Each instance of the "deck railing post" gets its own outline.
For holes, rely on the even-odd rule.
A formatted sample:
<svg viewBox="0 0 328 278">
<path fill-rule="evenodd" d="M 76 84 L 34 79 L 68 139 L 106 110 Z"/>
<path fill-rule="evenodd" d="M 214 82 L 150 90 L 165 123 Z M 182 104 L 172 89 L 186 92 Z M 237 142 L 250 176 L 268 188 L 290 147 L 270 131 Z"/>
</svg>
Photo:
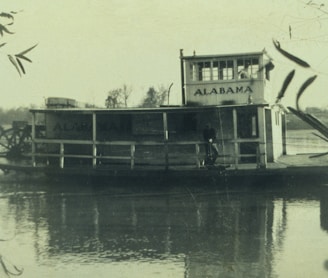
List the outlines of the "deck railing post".
<svg viewBox="0 0 328 278">
<path fill-rule="evenodd" d="M 197 168 L 200 168 L 200 159 L 199 161 L 200 148 L 198 143 L 196 143 L 195 146 L 196 160 L 196 164 Z"/>
<path fill-rule="evenodd" d="M 284 113 L 281 117 L 282 129 L 282 153 L 283 155 L 287 155 L 287 121 L 286 116 Z"/>
<path fill-rule="evenodd" d="M 257 168 L 260 168 L 260 149 L 259 144 L 256 149 L 256 162 Z"/>
<path fill-rule="evenodd" d="M 96 137 L 97 139 L 96 130 L 96 114 L 94 111 L 92 114 L 92 142 L 93 140 L 92 147 L 92 156 L 93 154 L 92 162 L 92 166 L 95 168 L 97 164 L 97 152 Z"/>
<path fill-rule="evenodd" d="M 168 128 L 167 117 L 167 113 L 165 112 L 163 112 L 163 121 L 164 139 L 164 146 L 165 164 L 165 169 L 167 170 L 169 166 L 169 161 L 168 154 L 169 150 L 168 145 Z"/>
<path fill-rule="evenodd" d="M 236 108 L 233 108 L 232 112 L 233 114 L 233 128 L 234 146 L 234 159 L 235 169 L 238 169 L 239 157 L 239 144 L 238 140 L 237 119 L 237 112 Z"/>
<path fill-rule="evenodd" d="M 130 148 L 131 156 L 131 170 L 135 169 L 134 168 L 135 162 L 135 143 L 132 143 Z"/>
<path fill-rule="evenodd" d="M 94 143 L 92 146 L 92 164 L 93 168 L 95 168 L 97 164 L 97 147 Z"/>
<path fill-rule="evenodd" d="M 266 143 L 266 129 L 265 112 L 265 108 L 263 107 L 258 107 L 258 120 L 259 140 L 259 159 L 260 157 L 259 165 L 258 167 L 262 168 L 266 168 L 267 164 L 267 160 Z"/>
<path fill-rule="evenodd" d="M 59 166 L 62 170 L 64 167 L 64 143 L 60 143 L 60 157 Z"/>
<path fill-rule="evenodd" d="M 36 122 L 36 116 L 34 111 L 32 114 L 32 121 L 31 134 L 32 146 L 31 144 L 32 150 L 31 148 L 32 156 L 32 164 L 34 168 L 36 165 L 35 153 L 36 151 L 35 139 L 36 133 L 36 126 L 35 128 Z"/>
</svg>

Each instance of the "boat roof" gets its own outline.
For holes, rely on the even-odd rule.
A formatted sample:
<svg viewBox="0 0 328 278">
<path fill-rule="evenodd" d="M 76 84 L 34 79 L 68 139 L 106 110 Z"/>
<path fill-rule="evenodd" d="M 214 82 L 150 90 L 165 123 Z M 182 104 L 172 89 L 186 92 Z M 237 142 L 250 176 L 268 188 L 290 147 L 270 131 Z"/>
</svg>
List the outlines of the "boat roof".
<svg viewBox="0 0 328 278">
<path fill-rule="evenodd" d="M 221 105 L 199 106 L 164 106 L 153 108 L 71 108 L 36 108 L 30 109 L 30 112 L 35 113 L 65 113 L 88 114 L 95 113 L 100 114 L 115 114 L 148 113 L 152 113 L 175 112 L 197 112 L 214 109 L 231 109 L 237 107 L 261 107 L 268 106 L 268 104 L 251 104 L 247 105 Z"/>
<path fill-rule="evenodd" d="M 202 59 L 219 58 L 227 57 L 250 56 L 259 56 L 264 54 L 264 52 L 262 51 L 258 51 L 256 52 L 250 52 L 238 53 L 222 54 L 204 55 L 196 55 L 198 54 L 187 56 L 183 56 L 180 58 L 185 59 Z"/>
</svg>

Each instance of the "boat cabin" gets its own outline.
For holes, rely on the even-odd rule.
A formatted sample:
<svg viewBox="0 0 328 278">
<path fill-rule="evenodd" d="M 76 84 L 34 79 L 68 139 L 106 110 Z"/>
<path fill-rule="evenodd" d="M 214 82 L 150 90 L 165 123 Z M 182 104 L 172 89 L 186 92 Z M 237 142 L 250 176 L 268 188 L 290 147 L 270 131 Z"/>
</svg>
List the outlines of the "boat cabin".
<svg viewBox="0 0 328 278">
<path fill-rule="evenodd" d="M 263 52 L 228 55 L 184 56 L 181 50 L 181 63 L 182 105 L 173 107 L 108 109 L 79 108 L 74 100 L 59 98 L 49 98 L 45 109 L 31 109 L 33 117 L 32 128 L 32 164 L 44 163 L 61 168 L 82 165 L 96 167 L 113 167 L 131 169 L 137 169 L 138 167 L 172 169 L 183 167 L 203 168 L 203 162 L 205 155 L 205 144 L 202 131 L 209 122 L 216 131 L 216 142 L 220 153 L 216 163 L 226 165 L 228 164 L 237 169 L 244 165 L 252 165 L 258 168 L 265 168 L 268 162 L 272 162 L 285 152 L 285 128 L 284 113 L 279 107 L 270 105 L 273 95 L 269 88 L 270 71 L 273 66 Z M 39 115 L 44 116 L 45 128 L 44 134 L 38 134 L 35 129 Z"/>
</svg>

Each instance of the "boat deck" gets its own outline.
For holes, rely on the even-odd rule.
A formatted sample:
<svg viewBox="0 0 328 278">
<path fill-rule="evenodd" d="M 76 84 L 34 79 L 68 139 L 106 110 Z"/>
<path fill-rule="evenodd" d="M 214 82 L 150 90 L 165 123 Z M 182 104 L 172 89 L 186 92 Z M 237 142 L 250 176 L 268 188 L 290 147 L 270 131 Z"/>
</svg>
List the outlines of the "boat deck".
<svg viewBox="0 0 328 278">
<path fill-rule="evenodd" d="M 99 165 L 94 168 L 85 165 L 73 166 L 68 166 L 62 169 L 58 167 L 49 167 L 45 165 L 38 165 L 33 167 L 29 161 L 9 161 L 4 158 L 0 158 L 0 169 L 4 172 L 16 171 L 28 173 L 42 173 L 55 175 L 78 176 L 89 176 L 126 177 L 130 178 L 139 177 L 151 178 L 160 177 L 182 178 L 226 177 L 248 177 L 252 176 L 261 177 L 279 176 L 284 177 L 292 176 L 302 177 L 319 176 L 328 178 L 328 157 L 326 156 L 311 158 L 312 154 L 300 154 L 298 155 L 287 155 L 280 157 L 275 163 L 268 163 L 266 168 L 258 168 L 256 164 L 248 164 L 228 165 L 217 164 L 213 166 L 203 166 L 198 168 L 194 165 L 173 165 L 166 169 L 164 165 L 136 165 L 133 170 L 129 169 L 127 165 Z"/>
</svg>

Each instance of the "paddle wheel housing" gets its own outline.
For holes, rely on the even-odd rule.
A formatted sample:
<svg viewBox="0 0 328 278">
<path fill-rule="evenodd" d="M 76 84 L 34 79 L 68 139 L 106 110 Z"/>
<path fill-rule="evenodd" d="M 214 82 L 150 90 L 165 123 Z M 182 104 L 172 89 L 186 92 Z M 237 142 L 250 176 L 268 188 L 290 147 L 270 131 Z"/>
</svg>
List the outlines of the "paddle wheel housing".
<svg viewBox="0 0 328 278">
<path fill-rule="evenodd" d="M 9 158 L 18 158 L 31 151 L 31 132 L 32 130 L 31 125 L 29 125 L 27 121 L 13 121 L 11 127 L 7 128 L 0 126 L 0 154 Z M 36 129 L 38 134 L 42 133 L 42 127 L 38 126 Z"/>
</svg>

